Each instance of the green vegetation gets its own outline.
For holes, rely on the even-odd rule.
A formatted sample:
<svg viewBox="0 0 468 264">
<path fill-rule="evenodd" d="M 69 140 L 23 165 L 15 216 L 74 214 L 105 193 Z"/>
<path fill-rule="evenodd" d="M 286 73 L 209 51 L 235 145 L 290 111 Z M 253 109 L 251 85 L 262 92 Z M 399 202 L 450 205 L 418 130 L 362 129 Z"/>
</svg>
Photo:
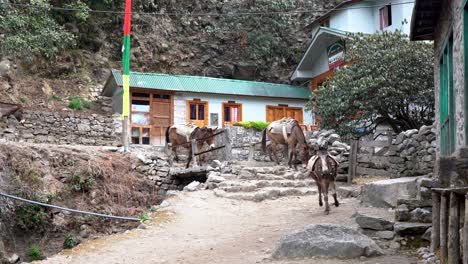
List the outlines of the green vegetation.
<svg viewBox="0 0 468 264">
<path fill-rule="evenodd" d="M 240 126 L 246 128 L 253 128 L 260 131 L 262 131 L 271 123 L 260 121 L 242 121 L 235 124 L 234 125 L 236 126 Z"/>
<path fill-rule="evenodd" d="M 65 238 L 64 240 L 63 247 L 65 249 L 70 249 L 78 245 L 79 243 L 77 238 L 72 234 L 68 234 Z"/>
<path fill-rule="evenodd" d="M 321 127 L 327 129 L 337 129 L 341 134 L 356 133 L 367 133 L 373 131 L 377 125 L 384 122 L 389 124 L 396 133 L 406 130 L 432 124 L 434 117 L 433 43 L 409 41 L 408 36 L 399 31 L 394 32 L 382 32 L 370 35 L 350 34 L 346 43 L 347 49 L 346 60 L 353 63 L 335 70 L 335 75 L 315 91 L 313 98 L 308 104 L 307 109 L 310 110 L 314 109 L 316 114 L 321 117 Z"/>
<path fill-rule="evenodd" d="M 140 218 L 140 223 L 144 223 L 150 220 L 149 215 L 145 213 L 144 213 L 140 215 L 139 220 Z"/>
<path fill-rule="evenodd" d="M 48 216 L 43 207 L 38 205 L 26 203 L 22 203 L 15 207 L 15 213 L 18 220 L 17 225 L 21 228 L 27 230 L 32 230 L 40 232 L 44 231 L 45 228 L 48 224 Z M 41 202 L 46 202 L 34 196 L 32 200 L 37 200 Z"/>
<path fill-rule="evenodd" d="M 69 101 L 68 107 L 75 110 L 80 110 L 80 112 L 84 108 L 90 109 L 91 107 L 91 103 L 83 98 L 81 97 L 73 97 L 69 98 L 70 102 Z"/>
<path fill-rule="evenodd" d="M 35 245 L 30 245 L 26 250 L 25 256 L 26 255 L 30 261 L 34 261 L 43 260 L 44 258 L 41 248 Z"/>
<path fill-rule="evenodd" d="M 95 185 L 96 183 L 95 179 L 91 176 L 87 176 L 81 173 L 81 172 L 77 172 L 72 176 L 71 181 L 71 189 L 76 192 L 80 191 L 87 192 L 91 190 Z"/>
<path fill-rule="evenodd" d="M 54 95 L 50 97 L 49 100 L 50 101 L 63 102 L 63 98 L 55 95 Z"/>
</svg>

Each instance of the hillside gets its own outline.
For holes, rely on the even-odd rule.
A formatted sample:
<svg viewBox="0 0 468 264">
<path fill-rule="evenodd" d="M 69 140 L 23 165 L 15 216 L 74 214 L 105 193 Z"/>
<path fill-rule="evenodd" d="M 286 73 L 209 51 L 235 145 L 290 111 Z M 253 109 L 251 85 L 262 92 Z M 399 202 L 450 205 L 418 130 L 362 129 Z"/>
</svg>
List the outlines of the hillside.
<svg viewBox="0 0 468 264">
<path fill-rule="evenodd" d="M 339 1 L 311 0 L 244 0 L 224 1 L 206 0 L 158 1 L 140 0 L 134 2 L 132 45 L 131 70 L 142 71 L 279 82 L 288 82 L 288 78 L 301 56 L 307 43 L 307 30 L 305 26 L 318 16 L 335 5 Z M 11 5 L 0 5 L 0 35 L 5 38 L 0 45 L 0 101 L 14 102 L 35 108 L 63 108 L 71 96 L 82 96 L 90 99 L 100 91 L 111 68 L 120 68 L 123 15 L 119 13 L 96 13 L 89 10 L 123 11 L 123 1 L 104 0 L 98 1 L 10 0 Z M 69 8 L 74 11 L 54 10 L 51 6 Z M 293 10 L 294 14 L 274 13 Z M 24 6 L 34 3 L 42 8 Z M 262 13 L 255 15 L 243 15 L 238 13 Z"/>
</svg>

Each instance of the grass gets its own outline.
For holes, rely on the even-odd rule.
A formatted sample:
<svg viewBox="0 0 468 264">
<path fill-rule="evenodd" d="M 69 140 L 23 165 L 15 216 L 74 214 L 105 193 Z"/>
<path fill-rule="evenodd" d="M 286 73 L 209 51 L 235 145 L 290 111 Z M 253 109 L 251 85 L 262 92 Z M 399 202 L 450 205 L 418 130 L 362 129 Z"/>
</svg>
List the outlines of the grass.
<svg viewBox="0 0 468 264">
<path fill-rule="evenodd" d="M 54 95 L 50 97 L 49 100 L 50 101 L 63 102 L 63 98 L 55 95 Z"/>
<path fill-rule="evenodd" d="M 30 261 L 43 260 L 44 258 L 44 256 L 41 249 L 38 246 L 34 245 L 30 245 L 26 250 L 25 256 L 26 255 Z"/>
<path fill-rule="evenodd" d="M 91 103 L 83 98 L 81 97 L 70 97 L 69 100 L 70 100 L 68 106 L 70 109 L 82 111 L 84 108 L 89 109 L 91 108 Z"/>
<path fill-rule="evenodd" d="M 63 245 L 64 250 L 65 249 L 70 249 L 78 245 L 78 240 L 74 235 L 70 234 L 69 234 L 65 237 Z"/>
<path fill-rule="evenodd" d="M 149 215 L 145 213 L 144 213 L 140 215 L 139 220 L 140 218 L 140 223 L 144 223 L 150 220 Z"/>
<path fill-rule="evenodd" d="M 71 181 L 71 189 L 74 191 L 81 191 L 85 192 L 89 191 L 93 188 L 96 183 L 95 179 L 94 178 L 90 176 L 86 176 L 81 173 L 77 172 L 72 176 Z"/>
<path fill-rule="evenodd" d="M 253 128 L 259 131 L 263 131 L 270 123 L 261 121 L 242 121 L 235 124 L 233 125 L 237 126 L 240 126 L 246 128 Z"/>
<path fill-rule="evenodd" d="M 28 230 L 33 230 L 41 232 L 45 230 L 45 229 L 48 224 L 48 216 L 43 207 L 34 204 L 22 203 L 15 208 L 15 212 L 18 219 L 18 226 L 23 229 Z M 35 200 L 37 199 L 32 199 Z"/>
</svg>

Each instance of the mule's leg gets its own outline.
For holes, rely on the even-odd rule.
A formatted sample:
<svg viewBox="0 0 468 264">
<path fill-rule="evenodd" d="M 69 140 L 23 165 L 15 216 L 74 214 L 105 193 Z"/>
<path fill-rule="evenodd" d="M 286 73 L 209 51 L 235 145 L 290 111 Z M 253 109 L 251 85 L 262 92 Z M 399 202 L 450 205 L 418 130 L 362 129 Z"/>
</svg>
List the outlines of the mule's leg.
<svg viewBox="0 0 468 264">
<path fill-rule="evenodd" d="M 328 196 L 329 180 L 324 178 L 322 180 L 322 189 L 324 197 L 325 207 L 325 214 L 329 215 L 330 209 L 328 201 Z"/>
<path fill-rule="evenodd" d="M 292 168 L 292 162 L 294 155 L 294 148 L 291 143 L 290 145 L 289 143 L 288 148 L 288 152 L 289 160 L 288 162 L 289 168 Z M 297 166 L 295 165 L 296 170 L 297 170 Z"/>
<path fill-rule="evenodd" d="M 315 173 L 316 172 L 311 172 L 310 175 L 314 180 L 317 186 L 318 190 L 319 198 L 318 197 L 319 201 L 319 206 L 321 207 L 323 206 L 322 197 L 322 192 L 321 183 L 319 179 Z"/>
<path fill-rule="evenodd" d="M 277 147 L 275 146 L 277 146 L 272 140 L 271 146 L 272 144 L 272 150 L 274 158 L 278 166 L 279 165 L 280 165 L 279 159 L 276 152 L 277 151 Z"/>
<path fill-rule="evenodd" d="M 191 164 L 192 156 L 192 150 L 191 149 L 189 150 L 188 161 L 186 165 L 186 168 L 189 168 L 190 162 Z"/>
<path fill-rule="evenodd" d="M 177 147 L 175 146 L 172 147 L 172 153 L 173 151 L 174 158 L 176 162 L 179 162 L 179 158 L 177 152 Z"/>
<path fill-rule="evenodd" d="M 331 181 L 330 184 L 332 195 L 334 199 L 334 205 L 337 207 L 339 207 L 339 202 L 337 198 L 336 187 L 335 181 Z"/>
</svg>

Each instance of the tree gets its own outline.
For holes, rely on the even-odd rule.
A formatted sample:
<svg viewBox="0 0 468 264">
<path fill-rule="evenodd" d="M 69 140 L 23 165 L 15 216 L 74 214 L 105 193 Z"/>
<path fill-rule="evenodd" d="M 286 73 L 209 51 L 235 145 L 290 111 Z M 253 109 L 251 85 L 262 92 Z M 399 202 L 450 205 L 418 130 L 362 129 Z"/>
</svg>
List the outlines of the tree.
<svg viewBox="0 0 468 264">
<path fill-rule="evenodd" d="M 350 34 L 346 42 L 347 49 L 345 59 L 349 64 L 336 70 L 334 76 L 328 80 L 314 92 L 313 99 L 308 103 L 307 110 L 313 110 L 321 119 L 321 126 L 325 128 L 334 128 L 343 133 L 357 132 L 363 130 L 367 132 L 373 131 L 375 127 L 383 122 L 387 122 L 396 133 L 409 129 L 418 128 L 423 125 L 429 125 L 433 123 L 434 113 L 433 48 L 431 43 L 423 42 L 410 42 L 408 36 L 399 31 L 394 32 L 381 32 L 370 35 L 356 34 Z"/>
</svg>

